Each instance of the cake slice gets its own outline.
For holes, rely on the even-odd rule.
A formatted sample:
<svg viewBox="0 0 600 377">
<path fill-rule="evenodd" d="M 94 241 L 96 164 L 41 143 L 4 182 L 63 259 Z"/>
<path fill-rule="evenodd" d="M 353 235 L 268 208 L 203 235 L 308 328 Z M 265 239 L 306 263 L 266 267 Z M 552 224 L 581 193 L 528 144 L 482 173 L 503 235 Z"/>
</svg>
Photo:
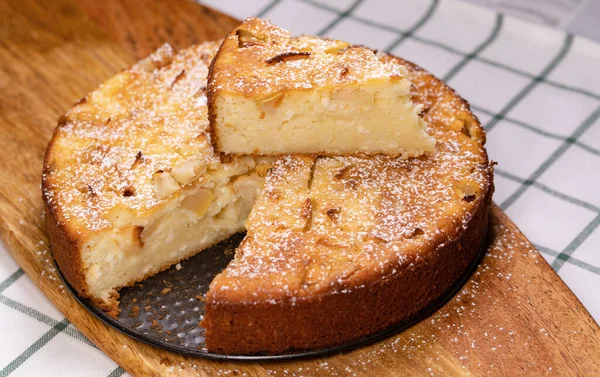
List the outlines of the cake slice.
<svg viewBox="0 0 600 377">
<path fill-rule="evenodd" d="M 304 36 L 292 38 L 289 32 L 263 20 L 249 18 L 232 31 L 225 39 L 211 65 L 208 78 L 208 104 L 212 141 L 216 150 L 226 155 L 272 155 L 295 154 L 344 155 L 360 153 L 412 157 L 434 150 L 435 140 L 425 132 L 427 124 L 419 115 L 422 107 L 413 103 L 410 94 L 411 86 L 405 67 L 395 62 L 383 62 L 372 50 L 351 45 L 343 41 Z"/>
</svg>

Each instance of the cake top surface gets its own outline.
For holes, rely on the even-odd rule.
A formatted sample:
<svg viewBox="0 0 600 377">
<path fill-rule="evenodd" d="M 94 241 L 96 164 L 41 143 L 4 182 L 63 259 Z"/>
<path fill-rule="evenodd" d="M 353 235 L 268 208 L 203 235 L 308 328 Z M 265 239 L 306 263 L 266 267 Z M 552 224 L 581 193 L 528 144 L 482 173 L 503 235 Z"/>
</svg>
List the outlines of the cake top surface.
<svg viewBox="0 0 600 377">
<path fill-rule="evenodd" d="M 316 157 L 289 156 L 278 159 L 265 181 L 263 190 L 247 221 L 247 235 L 233 261 L 222 274 L 216 277 L 207 298 L 213 302 L 277 303 L 284 299 L 292 302 L 320 294 L 340 293 L 377 281 L 412 267 L 419 259 L 458 236 L 467 228 L 473 213 L 490 199 L 492 169 L 484 149 L 485 137 L 483 129 L 466 102 L 435 77 L 407 62 L 385 55 L 382 60 L 393 60 L 408 67 L 409 77 L 415 86 L 413 101 L 423 105 L 429 133 L 437 139 L 435 150 L 417 158 L 405 159 L 382 156 L 360 157 Z"/>
<path fill-rule="evenodd" d="M 219 46 L 219 42 L 209 42 L 190 47 L 175 54 L 169 45 L 165 45 L 147 58 L 110 79 L 81 100 L 61 118 L 47 152 L 44 167 L 43 190 L 46 201 L 52 209 L 57 221 L 68 224 L 67 228 L 83 234 L 109 228 L 111 211 L 124 211 L 135 216 L 154 210 L 167 202 L 168 198 L 188 188 L 190 177 L 184 173 L 192 169 L 196 175 L 211 169 L 235 169 L 245 162 L 236 160 L 229 164 L 221 164 L 214 154 L 207 131 L 206 80 L 209 64 Z"/>
<path fill-rule="evenodd" d="M 212 283 L 207 300 L 274 303 L 280 300 L 295 300 L 319 293 L 335 293 L 384 278 L 400 268 L 407 268 L 435 245 L 442 245 L 466 227 L 475 209 L 483 204 L 491 189 L 491 170 L 484 147 L 485 133 L 466 102 L 440 81 L 410 63 L 381 54 L 377 59 L 406 66 L 415 88 L 412 100 L 422 105 L 429 132 L 437 141 L 435 151 L 420 157 L 407 160 L 382 156 L 364 157 L 311 157 L 289 156 L 280 158 L 267 175 L 262 192 L 247 221 L 247 236 L 236 253 L 235 259 Z M 205 95 L 207 67 L 218 47 L 218 41 L 190 47 L 176 54 L 166 47 L 109 80 L 73 107 L 61 120 L 49 147 L 45 161 L 43 185 L 45 199 L 56 219 L 74 232 L 91 232 L 109 228 L 111 224 L 107 217 L 113 208 L 123 208 L 135 214 L 142 214 L 166 203 L 171 196 L 202 180 L 202 174 L 190 184 L 178 184 L 174 191 L 165 196 L 157 188 L 156 174 L 172 173 L 187 162 L 200 160 L 206 169 L 236 169 L 249 162 L 241 159 L 222 165 L 215 156 L 206 133 L 208 124 Z"/>
<path fill-rule="evenodd" d="M 395 62 L 382 63 L 372 50 L 352 45 L 342 41 L 308 36 L 292 37 L 291 33 L 264 20 L 249 18 L 243 22 L 226 37 L 211 67 L 212 80 L 209 84 L 209 92 L 218 91 L 242 95 L 249 97 L 258 96 L 267 101 L 274 95 L 293 89 L 331 88 L 342 85 L 366 83 L 402 79 L 406 73 L 406 69 Z"/>
</svg>

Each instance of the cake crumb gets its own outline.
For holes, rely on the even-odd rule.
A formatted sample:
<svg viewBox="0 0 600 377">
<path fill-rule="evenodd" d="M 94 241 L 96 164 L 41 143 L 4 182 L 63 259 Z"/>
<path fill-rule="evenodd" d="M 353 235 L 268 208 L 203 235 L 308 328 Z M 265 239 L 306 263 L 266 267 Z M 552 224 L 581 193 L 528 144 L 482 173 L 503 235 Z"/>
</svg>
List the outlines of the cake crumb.
<svg viewBox="0 0 600 377">
<path fill-rule="evenodd" d="M 134 305 L 132 308 L 130 314 L 129 312 L 129 317 L 133 317 L 132 318 L 138 317 L 140 308 L 139 307 L 138 305 Z"/>
</svg>

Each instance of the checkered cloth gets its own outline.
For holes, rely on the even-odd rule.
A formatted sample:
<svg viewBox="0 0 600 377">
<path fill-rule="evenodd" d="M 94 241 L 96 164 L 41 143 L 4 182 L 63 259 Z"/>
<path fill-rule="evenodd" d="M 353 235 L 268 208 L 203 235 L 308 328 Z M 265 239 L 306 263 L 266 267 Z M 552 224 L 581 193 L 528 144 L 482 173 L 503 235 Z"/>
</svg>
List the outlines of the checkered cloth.
<svg viewBox="0 0 600 377">
<path fill-rule="evenodd" d="M 451 0 L 396 1 L 378 0 L 341 0 L 329 2 L 325 0 L 213 0 L 209 4 L 241 19 L 254 15 L 265 18 L 298 34 L 311 34 L 337 38 L 391 52 L 417 63 L 446 81 L 469 101 L 487 130 L 489 156 L 499 163 L 496 172 L 496 193 L 494 198 L 530 239 L 597 320 L 600 320 L 600 300 L 597 293 L 600 284 L 600 131 L 600 46 L 588 40 L 500 15 L 475 6 Z M 58 312 L 22 272 L 5 250 L 0 248 L 0 376 L 120 376 L 126 373 L 94 346 Z"/>
</svg>

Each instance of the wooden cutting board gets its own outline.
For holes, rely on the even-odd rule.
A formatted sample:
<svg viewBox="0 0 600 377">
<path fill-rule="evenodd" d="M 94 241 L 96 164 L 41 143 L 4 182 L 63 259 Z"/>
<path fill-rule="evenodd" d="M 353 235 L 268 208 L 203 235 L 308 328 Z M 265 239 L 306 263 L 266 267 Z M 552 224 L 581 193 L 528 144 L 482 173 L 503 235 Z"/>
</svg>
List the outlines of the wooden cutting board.
<svg viewBox="0 0 600 377">
<path fill-rule="evenodd" d="M 181 0 L 129 1 L 60 0 L 37 3 L 31 0 L 4 0 L 0 5 L 0 236 L 18 263 L 61 312 L 94 343 L 132 375 L 146 376 L 189 375 L 211 376 L 220 374 L 257 376 L 392 375 L 561 375 L 600 375 L 600 329 L 581 304 L 528 241 L 497 206 L 491 208 L 490 246 L 486 257 L 474 275 L 457 296 L 434 315 L 408 330 L 379 343 L 344 354 L 311 360 L 271 363 L 224 363 L 180 356 L 135 341 L 106 326 L 87 312 L 62 286 L 51 261 L 43 223 L 40 181 L 43 154 L 59 116 L 81 97 L 119 70 L 128 66 L 167 41 L 177 48 L 221 37 L 237 23 L 234 19 L 194 3 Z"/>
</svg>

